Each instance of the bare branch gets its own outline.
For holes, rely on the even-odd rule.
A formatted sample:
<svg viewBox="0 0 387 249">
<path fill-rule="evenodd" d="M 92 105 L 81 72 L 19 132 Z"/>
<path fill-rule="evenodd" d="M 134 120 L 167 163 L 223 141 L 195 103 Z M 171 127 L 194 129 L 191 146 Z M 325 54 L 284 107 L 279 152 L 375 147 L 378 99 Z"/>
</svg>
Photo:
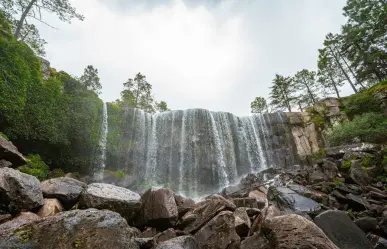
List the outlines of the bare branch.
<svg viewBox="0 0 387 249">
<path fill-rule="evenodd" d="M 52 26 L 49 24 L 33 16 L 29 15 L 26 15 L 30 17 L 31 17 L 36 20 L 54 29 L 58 29 L 57 30 L 59 29 L 55 27 L 53 26 Z"/>
</svg>

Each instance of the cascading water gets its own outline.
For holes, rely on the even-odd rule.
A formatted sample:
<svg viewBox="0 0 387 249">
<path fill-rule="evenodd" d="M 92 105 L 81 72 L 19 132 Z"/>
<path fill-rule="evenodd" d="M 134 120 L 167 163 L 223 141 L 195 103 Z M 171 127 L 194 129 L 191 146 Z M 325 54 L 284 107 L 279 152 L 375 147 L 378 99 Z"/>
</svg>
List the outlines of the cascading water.
<svg viewBox="0 0 387 249">
<path fill-rule="evenodd" d="M 97 166 L 93 177 L 95 181 L 100 181 L 103 179 L 103 175 L 106 164 L 106 150 L 107 142 L 108 126 L 108 122 L 107 107 L 106 103 L 103 103 L 103 115 L 101 131 L 101 135 L 99 143 L 100 151 L 97 162 Z"/>
<path fill-rule="evenodd" d="M 284 167 L 288 165 L 297 163 L 297 158 L 287 119 L 283 113 L 266 114 L 243 117 L 238 117 L 229 113 L 219 112 L 212 112 L 202 109 L 191 109 L 183 111 L 170 111 L 152 115 L 137 109 L 127 109 L 121 112 L 120 126 L 123 130 L 119 135 L 119 151 L 123 151 L 120 159 L 108 158 L 109 167 L 126 171 L 129 174 L 135 176 L 137 182 L 131 188 L 143 189 L 153 185 L 163 185 L 188 196 L 198 196 L 211 193 L 229 184 L 235 183 L 239 178 L 248 173 L 262 170 L 268 167 Z"/>
</svg>

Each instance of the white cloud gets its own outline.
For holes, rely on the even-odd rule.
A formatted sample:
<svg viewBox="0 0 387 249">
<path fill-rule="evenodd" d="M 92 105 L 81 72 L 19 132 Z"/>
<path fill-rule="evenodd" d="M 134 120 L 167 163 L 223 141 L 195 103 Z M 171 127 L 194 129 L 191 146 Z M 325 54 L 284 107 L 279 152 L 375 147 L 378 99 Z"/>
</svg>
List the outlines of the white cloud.
<svg viewBox="0 0 387 249">
<path fill-rule="evenodd" d="M 249 2 L 235 10 L 231 0 L 210 8 L 202 5 L 195 8 L 187 7 L 182 0 L 177 0 L 170 4 L 147 9 L 136 6 L 119 12 L 116 8 L 110 8 L 96 0 L 73 1 L 78 11 L 86 16 L 85 22 L 75 21 L 70 25 L 56 21 L 55 17 L 48 17 L 59 28 L 58 32 L 46 27 L 41 27 L 41 33 L 49 43 L 47 47 L 47 57 L 56 68 L 79 76 L 86 65 L 93 64 L 99 69 L 103 88 L 102 98 L 107 102 L 118 98 L 124 81 L 138 72 L 145 74 L 152 85 L 157 99 L 166 101 L 172 109 L 203 108 L 233 112 L 240 115 L 249 113 L 249 103 L 257 96 L 266 96 L 271 80 L 276 73 L 290 74 L 305 67 L 314 69 L 317 58 L 317 49 L 321 44 L 327 31 L 338 31 L 342 22 L 341 9 L 345 0 L 315 1 L 287 1 L 279 0 L 277 4 L 270 4 L 266 1 Z"/>
</svg>

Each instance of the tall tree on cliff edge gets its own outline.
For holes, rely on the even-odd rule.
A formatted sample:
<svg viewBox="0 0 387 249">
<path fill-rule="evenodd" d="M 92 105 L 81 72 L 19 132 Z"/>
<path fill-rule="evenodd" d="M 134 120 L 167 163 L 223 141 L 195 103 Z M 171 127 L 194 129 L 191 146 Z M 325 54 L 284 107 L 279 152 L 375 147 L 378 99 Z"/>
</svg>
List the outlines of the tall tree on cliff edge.
<svg viewBox="0 0 387 249">
<path fill-rule="evenodd" d="M 52 27 L 49 23 L 45 22 L 43 16 L 44 12 L 56 14 L 61 21 L 68 22 L 75 18 L 81 20 L 85 19 L 81 14 L 77 13 L 75 8 L 71 4 L 69 0 L 0 0 L 0 6 L 2 11 L 5 12 L 6 16 L 12 25 L 13 34 L 16 39 L 26 42 L 37 54 L 44 55 L 45 51 L 44 46 L 46 44 L 45 40 L 40 37 L 39 32 L 35 25 L 28 23 L 30 19 L 36 20 L 48 26 Z M 19 14 L 20 14 L 20 18 L 14 18 Z"/>
<path fill-rule="evenodd" d="M 319 89 L 315 79 L 316 73 L 312 71 L 308 71 L 307 69 L 304 69 L 300 71 L 296 73 L 296 74 L 293 78 L 293 83 L 294 87 L 298 92 L 298 93 L 302 98 L 301 97 L 303 103 L 306 103 L 314 105 L 318 100 L 318 96 L 317 93 Z"/>
<path fill-rule="evenodd" d="M 121 95 L 129 98 L 131 100 L 126 103 L 132 103 L 133 106 L 127 106 L 130 107 L 135 107 L 143 110 L 150 113 L 155 113 L 154 106 L 154 100 L 151 91 L 153 86 L 147 82 L 146 77 L 139 72 L 134 79 L 129 78 L 127 82 L 123 83 L 124 87 L 126 88 Z"/>
<path fill-rule="evenodd" d="M 326 55 L 326 51 L 320 48 L 319 52 L 318 67 L 318 71 L 317 75 L 318 79 L 317 81 L 322 87 L 323 92 L 325 96 L 330 94 L 335 93 L 338 98 L 340 98 L 340 89 L 345 83 L 345 77 L 340 69 L 337 65 L 333 58 Z"/>
<path fill-rule="evenodd" d="M 84 74 L 80 77 L 80 82 L 89 90 L 91 90 L 94 91 L 98 96 L 101 92 L 102 87 L 100 83 L 100 79 L 98 75 L 98 69 L 94 68 L 92 65 L 88 65 L 84 70 Z"/>
<path fill-rule="evenodd" d="M 161 102 L 156 102 L 156 103 L 155 107 L 157 111 L 161 112 L 170 111 L 170 109 L 168 107 L 166 102 L 164 101 L 159 101 Z"/>
<path fill-rule="evenodd" d="M 272 106 L 279 110 L 287 109 L 290 113 L 291 111 L 291 106 L 294 100 L 293 93 L 294 95 L 294 88 L 292 83 L 292 79 L 290 77 L 286 77 L 276 74 L 275 78 L 272 82 L 270 97 Z"/>
<path fill-rule="evenodd" d="M 251 103 L 251 113 L 257 113 L 261 114 L 265 112 L 268 112 L 268 108 L 267 101 L 262 97 L 256 97 L 254 101 L 252 102 Z"/>
<path fill-rule="evenodd" d="M 387 4 L 386 0 L 348 0 L 344 9 L 344 14 L 348 19 L 347 23 L 342 27 L 341 44 L 341 52 L 347 56 L 355 70 L 357 77 L 360 82 L 366 81 L 371 84 L 382 81 L 387 78 L 387 41 L 386 37 L 387 31 Z"/>
</svg>

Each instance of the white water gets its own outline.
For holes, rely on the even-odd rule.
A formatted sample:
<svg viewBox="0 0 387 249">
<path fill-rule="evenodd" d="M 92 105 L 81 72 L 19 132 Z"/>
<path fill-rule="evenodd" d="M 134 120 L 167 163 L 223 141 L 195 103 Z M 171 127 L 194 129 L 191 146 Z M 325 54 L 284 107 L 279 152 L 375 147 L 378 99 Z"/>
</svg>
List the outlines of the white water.
<svg viewBox="0 0 387 249">
<path fill-rule="evenodd" d="M 94 173 L 94 177 L 93 177 L 95 181 L 100 181 L 103 179 L 103 175 L 106 165 L 106 152 L 107 142 L 108 126 L 108 122 L 107 107 L 106 103 L 103 103 L 103 117 L 101 131 L 101 137 L 99 143 L 100 148 L 100 152 L 98 160 L 98 165 L 95 172 Z"/>
</svg>

